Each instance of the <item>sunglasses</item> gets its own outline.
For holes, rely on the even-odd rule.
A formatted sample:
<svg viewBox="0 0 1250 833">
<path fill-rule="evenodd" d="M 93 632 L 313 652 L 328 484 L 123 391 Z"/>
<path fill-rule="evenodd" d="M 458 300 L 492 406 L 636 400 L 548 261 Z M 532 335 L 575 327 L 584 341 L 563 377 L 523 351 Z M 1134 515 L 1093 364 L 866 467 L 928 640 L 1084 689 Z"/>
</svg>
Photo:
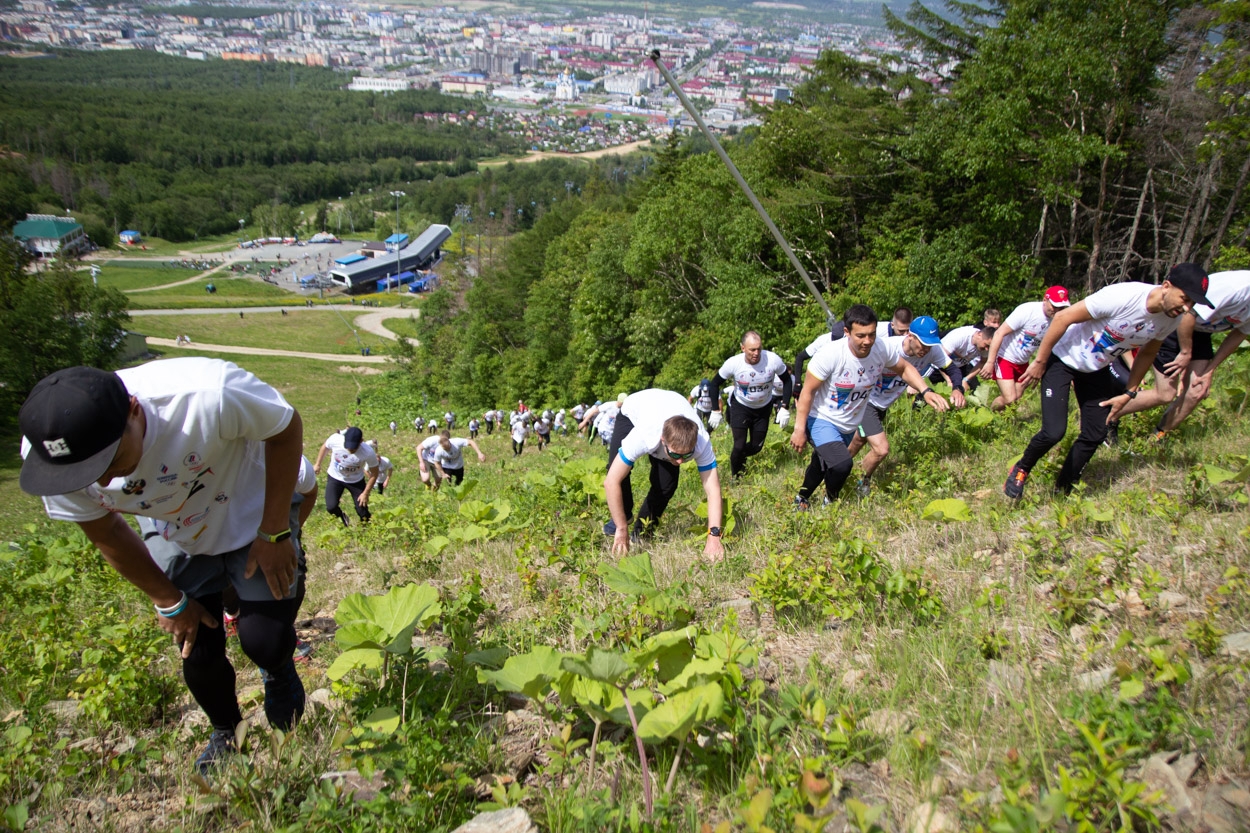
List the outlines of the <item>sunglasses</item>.
<svg viewBox="0 0 1250 833">
<path fill-rule="evenodd" d="M 679 464 L 688 461 L 693 458 L 695 452 L 693 449 L 685 453 L 678 454 L 669 448 L 666 443 L 662 443 L 667 456 L 674 462 Z"/>
</svg>

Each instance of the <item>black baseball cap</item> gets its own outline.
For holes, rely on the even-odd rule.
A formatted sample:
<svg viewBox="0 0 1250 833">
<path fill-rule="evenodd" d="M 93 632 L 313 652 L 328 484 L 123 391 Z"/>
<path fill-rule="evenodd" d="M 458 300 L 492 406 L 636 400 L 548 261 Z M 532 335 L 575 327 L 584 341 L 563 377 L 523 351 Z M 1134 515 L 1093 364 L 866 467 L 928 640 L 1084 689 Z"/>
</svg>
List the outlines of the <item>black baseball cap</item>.
<svg viewBox="0 0 1250 833">
<path fill-rule="evenodd" d="M 1209 307 L 1213 306 L 1205 294 L 1209 285 L 1208 273 L 1199 265 L 1192 263 L 1181 263 L 1173 267 L 1170 271 L 1167 278 L 1168 282 L 1182 290 L 1194 303 Z"/>
<path fill-rule="evenodd" d="M 19 411 L 19 428 L 32 447 L 22 464 L 19 481 L 23 490 L 37 496 L 66 494 L 86 487 L 100 478 L 110 466 L 124 433 L 128 418 L 130 397 L 122 381 L 115 373 L 82 366 L 55 371 L 36 384 Z"/>
<path fill-rule="evenodd" d="M 361 444 L 363 440 L 363 431 L 358 427 L 348 427 L 344 433 L 344 449 L 351 451 L 356 450 Z"/>
</svg>

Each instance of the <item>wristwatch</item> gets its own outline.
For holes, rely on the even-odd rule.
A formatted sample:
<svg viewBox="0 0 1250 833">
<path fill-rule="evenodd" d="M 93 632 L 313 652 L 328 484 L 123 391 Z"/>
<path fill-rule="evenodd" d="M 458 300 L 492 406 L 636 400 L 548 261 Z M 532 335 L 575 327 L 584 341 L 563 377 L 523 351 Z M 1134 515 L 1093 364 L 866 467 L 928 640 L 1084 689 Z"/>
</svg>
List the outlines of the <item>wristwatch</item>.
<svg viewBox="0 0 1250 833">
<path fill-rule="evenodd" d="M 714 526 L 709 528 L 708 535 L 714 537 L 721 537 L 721 527 Z"/>
<path fill-rule="evenodd" d="M 1135 399 L 1139 392 L 1139 390 L 1133 389 L 1126 389 L 1126 393 L 1130 398 L 1130 400 Z"/>
<path fill-rule="evenodd" d="M 289 528 L 274 534 L 268 534 L 261 530 L 257 529 L 257 537 L 270 543 L 277 543 L 288 539 L 292 537 L 292 532 Z"/>
</svg>

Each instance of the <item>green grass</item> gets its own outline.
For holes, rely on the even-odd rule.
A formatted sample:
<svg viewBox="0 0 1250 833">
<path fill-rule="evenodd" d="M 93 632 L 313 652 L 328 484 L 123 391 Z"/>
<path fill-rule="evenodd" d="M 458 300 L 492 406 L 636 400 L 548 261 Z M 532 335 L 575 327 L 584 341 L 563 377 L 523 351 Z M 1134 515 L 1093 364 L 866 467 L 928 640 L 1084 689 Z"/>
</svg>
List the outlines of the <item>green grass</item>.
<svg viewBox="0 0 1250 833">
<path fill-rule="evenodd" d="M 1244 742 L 1250 718 L 1246 664 L 1200 653 L 1191 628 L 1200 623 L 1232 633 L 1250 621 L 1250 595 L 1229 568 L 1250 574 L 1249 514 L 1242 483 L 1213 484 L 1207 465 L 1240 470 L 1250 446 L 1233 381 L 1248 372 L 1238 355 L 1210 403 L 1162 446 L 1146 442 L 1155 414 L 1125 418 L 1119 448 L 1098 450 L 1080 493 L 1063 499 L 1048 492 L 1066 442 L 1037 468 L 1018 506 L 1001 496 L 1002 479 L 1038 425 L 1036 393 L 986 427 L 898 405 L 890 414 L 891 456 L 877 473 L 873 495 L 796 515 L 790 503 L 808 456 L 789 451 L 777 426 L 741 481 L 723 484 L 738 520 L 721 567 L 700 564 L 699 479 L 688 469 L 654 539 L 644 545 L 662 588 L 677 584 L 699 630 L 730 629 L 762 652 L 732 696 L 749 708 L 743 725 L 712 725 L 686 750 L 662 829 L 689 830 L 684 812 L 715 825 L 765 787 L 774 790 L 773 829 L 790 829 L 805 759 L 831 776 L 840 771 L 852 796 L 884 807 L 889 829 L 900 829 L 913 806 L 932 796 L 962 831 L 990 822 L 994 786 L 1011 786 L 1029 802 L 1060 784 L 1056 768 L 1081 766 L 1078 721 L 1132 736 L 1111 755 L 1135 766 L 1162 749 L 1201 750 L 1211 783 L 1221 784 L 1250 772 Z M 411 417 L 368 376 L 328 363 L 241 355 L 237 362 L 280 390 L 304 416 L 306 453 L 312 459 L 325 437 L 348 421 L 361 425 L 397 467 L 391 488 L 372 502 L 376 522 L 347 529 L 318 508 L 306 527 L 310 573 L 304 616 L 330 616 L 345 595 L 427 580 L 444 589 L 444 609 L 480 575 L 483 598 L 493 607 L 470 627 L 472 643 L 522 652 L 538 644 L 576 653 L 594 645 L 624 652 L 635 638 L 664 628 L 663 620 L 639 613 L 641 601 L 606 589 L 596 571 L 614 562 L 598 529 L 606 516 L 595 474 L 588 494 L 561 481 L 565 458 L 603 460 L 604 450 L 574 437 L 556 438 L 556 450 L 513 457 L 506 434 L 479 437 L 486 463 L 468 457 L 468 477 L 478 484 L 467 501 L 419 484 Z M 297 818 L 286 784 L 307 782 L 306 762 L 333 758 L 335 729 L 357 726 L 385 700 L 377 674 L 351 678 L 331 718 L 318 711 L 282 754 L 258 751 L 211 821 L 189 815 L 173 822 L 204 831 L 251 821 L 260 829 L 392 829 L 403 824 L 358 806 L 325 803 L 315 820 Z M 580 712 L 548 702 L 553 718 L 524 737 L 547 746 L 519 799 L 547 829 L 580 829 L 567 796 L 576 796 L 578 814 L 640 807 L 640 781 L 628 731 L 613 726 L 596 783 L 587 786 L 585 748 L 557 773 L 552 744 L 567 723 L 574 738 L 588 738 L 592 727 Z M 423 772 L 428 764 L 462 762 L 470 779 L 504 775 L 503 742 L 482 760 L 463 763 L 464 737 L 510 705 L 470 669 L 461 676 L 415 674 L 407 694 L 411 717 L 431 737 L 370 749 L 379 762 Z M 760 576 L 779 558 L 795 556 L 779 593 L 819 590 L 831 552 L 842 541 L 860 541 L 895 589 L 879 596 L 870 579 L 852 594 L 863 609 L 844 618 L 773 611 Z M 508 501 L 514 528 L 489 540 L 451 541 L 435 552 L 436 537 L 464 533 L 481 507 L 472 501 Z M 193 785 L 180 773 L 173 780 L 144 779 L 124 789 L 109 776 L 76 788 L 85 799 L 123 791 L 144 797 L 197 794 Z M 4 534 L 40 517 L 37 502 L 16 492 L 13 451 L 0 459 L 0 498 L 9 497 Z M 171 720 L 126 730 L 175 761 L 189 755 L 194 744 Z M 1145 693 L 1121 698 L 1118 677 L 1101 694 L 1076 691 L 1075 675 L 1106 668 L 1144 684 Z M 327 630 L 316 630 L 318 651 L 301 673 L 309 690 L 330 686 L 324 674 L 338 652 Z M 67 668 L 49 674 L 24 708 L 66 696 L 76 672 L 72 655 Z M 936 498 L 962 499 L 972 511 L 968 522 L 925 520 L 925 507 Z M 43 716 L 42 738 L 60 733 L 71 743 L 110 732 L 85 722 L 55 725 Z M 84 622 L 97 607 L 137 608 L 134 591 L 120 587 L 82 604 Z M 64 826 L 64 803 L 40 799 L 31 810 L 38 827 Z M 875 711 L 905 713 L 907 727 L 878 736 L 864 728 Z M 805 685 L 807 702 L 822 701 L 818 733 L 788 706 Z M 934 593 L 943 607 L 935 619 L 915 614 L 916 587 Z M 661 784 L 676 747 L 671 741 L 652 749 Z M 284 322 L 249 314 L 244 325 L 274 334 Z M 444 811 L 457 818 L 472 810 L 473 798 L 462 792 Z M 727 460 L 731 438 L 723 428 L 712 437 L 720 460 Z M 0 687 L 0 708 L 22 708 L 14 687 Z M 1188 602 L 1168 610 L 1158 598 L 1162 589 L 1183 594 Z M 1181 683 L 1159 676 L 1170 667 L 1202 672 Z M 646 492 L 646 462 L 632 477 L 637 500 Z M 1073 806 L 1092 807 L 1097 795 L 1072 793 Z M 130 626 L 135 635 L 155 630 L 145 617 Z M 829 729 L 835 716 L 848 735 L 842 742 Z M 420 409 L 426 417 L 447 407 L 433 401 Z M 56 784 L 72 766 L 41 775 Z M 852 764 L 873 764 L 869 783 Z M 439 721 L 446 707 L 460 728 Z M 166 655 L 161 675 L 177 674 Z M 252 677 L 238 654 L 241 681 Z M 337 315 L 308 313 L 314 323 Z"/>
<path fill-rule="evenodd" d="M 300 294 L 248 277 L 230 277 L 220 274 L 215 274 L 207 278 L 181 286 L 140 293 L 133 293 L 129 296 L 131 309 L 165 309 L 235 307 L 260 306 L 303 303 L 304 299 Z M 211 282 L 218 290 L 215 294 L 206 293 L 205 287 Z"/>
<path fill-rule="evenodd" d="M 385 353 L 391 340 L 360 329 L 353 335 L 352 324 L 361 313 L 358 308 L 346 307 L 341 314 L 319 310 L 292 310 L 285 316 L 278 313 L 254 313 L 241 318 L 231 312 L 223 315 L 193 315 L 141 316 L 133 319 L 133 329 L 145 335 L 173 339 L 180 334 L 191 336 L 192 342 L 251 347 L 276 347 L 280 349 L 316 353 L 340 353 L 346 356 L 359 355 L 361 345 L 366 346 L 375 354 Z"/>
<path fill-rule="evenodd" d="M 173 242 L 155 237 L 143 237 L 139 246 L 116 245 L 111 251 L 123 254 L 128 257 L 141 257 L 166 258 L 178 255 L 182 252 L 193 252 L 205 254 L 228 251 L 237 247 L 239 242 L 239 233 L 201 238 L 195 241 Z"/>
<path fill-rule="evenodd" d="M 133 261 L 99 261 L 101 269 L 97 280 L 100 286 L 110 287 L 125 291 L 164 285 L 191 278 L 199 274 L 201 270 L 177 268 L 171 267 L 166 260 L 148 263 Z"/>
</svg>

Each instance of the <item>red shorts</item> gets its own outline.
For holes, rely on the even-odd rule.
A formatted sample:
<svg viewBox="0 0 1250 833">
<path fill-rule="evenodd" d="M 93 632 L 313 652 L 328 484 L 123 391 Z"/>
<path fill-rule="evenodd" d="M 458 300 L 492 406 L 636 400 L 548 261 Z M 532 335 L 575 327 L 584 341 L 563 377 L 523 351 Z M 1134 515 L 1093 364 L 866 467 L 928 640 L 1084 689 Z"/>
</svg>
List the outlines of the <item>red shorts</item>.
<svg viewBox="0 0 1250 833">
<path fill-rule="evenodd" d="M 1010 362 L 1001 357 L 998 357 L 994 377 L 1000 379 L 1013 381 L 1018 380 L 1028 367 L 1028 363 L 1018 363 Z"/>
</svg>

